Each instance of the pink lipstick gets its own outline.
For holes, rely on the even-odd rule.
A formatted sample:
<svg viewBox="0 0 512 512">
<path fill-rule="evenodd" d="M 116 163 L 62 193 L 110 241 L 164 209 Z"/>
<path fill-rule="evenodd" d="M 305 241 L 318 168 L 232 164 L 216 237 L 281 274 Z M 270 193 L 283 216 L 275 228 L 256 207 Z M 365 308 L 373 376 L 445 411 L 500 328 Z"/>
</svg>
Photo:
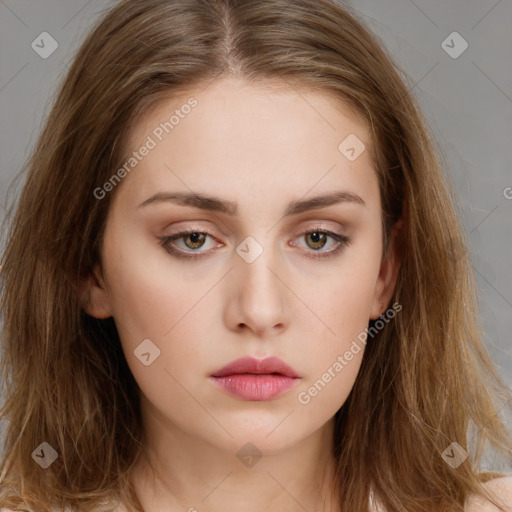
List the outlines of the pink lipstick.
<svg viewBox="0 0 512 512">
<path fill-rule="evenodd" d="M 212 374 L 211 379 L 228 393 L 247 401 L 263 401 L 272 399 L 289 389 L 301 378 L 292 368 L 276 357 L 271 357 L 261 360 L 250 357 L 246 357 L 236 360 Z"/>
</svg>

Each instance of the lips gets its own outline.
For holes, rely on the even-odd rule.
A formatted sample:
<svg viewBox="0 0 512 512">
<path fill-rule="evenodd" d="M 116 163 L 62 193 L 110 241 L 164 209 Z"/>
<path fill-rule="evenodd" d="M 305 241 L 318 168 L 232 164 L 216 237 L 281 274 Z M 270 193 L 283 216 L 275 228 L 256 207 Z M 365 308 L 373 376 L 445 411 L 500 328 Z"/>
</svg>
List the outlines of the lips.
<svg viewBox="0 0 512 512">
<path fill-rule="evenodd" d="M 301 379 L 297 372 L 278 358 L 272 357 L 261 360 L 247 357 L 232 362 L 214 373 L 210 377 L 213 382 L 230 395 L 246 401 L 266 401 L 274 398 L 293 387 Z"/>
<path fill-rule="evenodd" d="M 224 377 L 232 375 L 248 374 L 259 375 L 267 375 L 276 374 L 292 378 L 300 378 L 296 371 L 281 360 L 275 357 L 271 357 L 261 360 L 250 357 L 245 357 L 234 361 L 212 374 L 212 377 Z"/>
</svg>

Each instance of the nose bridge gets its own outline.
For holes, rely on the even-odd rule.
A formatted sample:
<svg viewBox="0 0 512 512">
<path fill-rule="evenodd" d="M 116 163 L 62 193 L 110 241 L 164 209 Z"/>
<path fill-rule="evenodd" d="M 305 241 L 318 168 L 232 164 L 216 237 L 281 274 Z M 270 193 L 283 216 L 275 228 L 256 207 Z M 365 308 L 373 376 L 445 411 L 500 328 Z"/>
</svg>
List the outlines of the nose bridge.
<svg viewBox="0 0 512 512">
<path fill-rule="evenodd" d="M 237 248 L 237 252 L 242 261 L 239 262 L 241 282 L 244 290 L 253 294 L 265 296 L 269 295 L 267 299 L 279 292 L 278 287 L 278 280 L 274 274 L 277 263 L 277 255 L 275 249 L 270 242 L 270 237 L 264 242 L 259 242 L 253 237 L 247 237 Z"/>
<path fill-rule="evenodd" d="M 237 299 L 240 316 L 239 321 L 252 327 L 256 330 L 260 330 L 273 327 L 284 322 L 285 296 L 286 291 L 277 276 L 280 272 L 279 259 L 276 248 L 271 245 L 269 236 L 263 243 L 252 237 L 248 237 L 236 248 L 240 260 L 237 266 Z"/>
</svg>

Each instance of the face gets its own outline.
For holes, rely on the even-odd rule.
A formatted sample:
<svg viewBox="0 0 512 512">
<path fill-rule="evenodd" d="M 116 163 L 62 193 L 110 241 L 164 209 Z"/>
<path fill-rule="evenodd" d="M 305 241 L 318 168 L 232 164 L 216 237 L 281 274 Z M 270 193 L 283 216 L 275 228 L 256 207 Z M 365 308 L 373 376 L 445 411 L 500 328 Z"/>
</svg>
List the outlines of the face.
<svg viewBox="0 0 512 512">
<path fill-rule="evenodd" d="M 235 452 L 249 440 L 265 453 L 284 449 L 327 427 L 352 390 L 364 352 L 364 343 L 353 344 L 372 318 L 377 318 L 387 308 L 396 279 L 397 263 L 392 253 L 382 260 L 381 203 L 376 173 L 370 162 L 368 130 L 355 114 L 328 95 L 285 88 L 265 89 L 232 79 L 224 79 L 180 98 L 162 101 L 134 125 L 127 146 L 130 157 L 137 150 L 137 162 L 116 188 L 107 220 L 100 265 L 87 287 L 90 299 L 85 311 L 99 318 L 114 317 L 128 364 L 140 387 L 144 413 L 170 432 L 179 432 Z M 252 357 L 252 367 L 237 367 L 218 372 L 231 362 Z M 284 366 L 260 363 L 267 358 L 278 358 Z"/>
</svg>

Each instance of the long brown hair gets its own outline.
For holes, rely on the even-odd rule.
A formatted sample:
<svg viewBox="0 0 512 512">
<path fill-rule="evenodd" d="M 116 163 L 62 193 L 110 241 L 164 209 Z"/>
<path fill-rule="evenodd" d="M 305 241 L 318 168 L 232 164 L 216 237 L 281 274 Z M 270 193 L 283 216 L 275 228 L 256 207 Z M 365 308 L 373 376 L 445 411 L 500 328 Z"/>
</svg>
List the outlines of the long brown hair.
<svg viewBox="0 0 512 512">
<path fill-rule="evenodd" d="M 397 68 L 380 43 L 348 9 L 326 0 L 124 0 L 106 14 L 86 38 L 67 73 L 28 165 L 27 179 L 12 220 L 2 264 L 3 353 L 1 363 L 4 404 L 0 417 L 7 420 L 0 478 L 0 506 L 49 510 L 50 505 L 71 506 L 79 510 L 97 510 L 109 499 L 118 498 L 133 510 L 142 510 L 128 478 L 144 446 L 137 385 L 126 363 L 113 319 L 98 320 L 84 314 L 80 287 L 98 261 L 105 221 L 114 192 L 99 201 L 92 192 L 103 185 L 126 160 L 123 150 L 131 124 L 155 102 L 229 74 L 253 82 L 275 81 L 332 95 L 354 108 L 371 129 L 371 154 L 380 187 L 386 248 L 392 226 L 402 217 L 404 223 L 400 241 L 402 263 L 393 301 L 402 305 L 402 311 L 369 342 L 352 392 L 337 414 L 333 449 L 337 461 L 336 488 L 343 510 L 367 511 L 370 489 L 388 512 L 411 510 L 422 512 L 460 510 L 470 493 L 487 496 L 482 483 L 492 475 L 482 473 L 483 447 L 488 441 L 496 453 L 511 456 L 512 441 L 499 414 L 498 398 L 510 401 L 510 390 L 504 385 L 482 345 L 476 314 L 475 284 L 451 190 L 423 116 Z M 441 456 L 454 441 L 468 451 L 470 458 L 454 469 Z M 33 453 L 45 441 L 59 454 L 46 470 L 34 462 Z"/>
</svg>

